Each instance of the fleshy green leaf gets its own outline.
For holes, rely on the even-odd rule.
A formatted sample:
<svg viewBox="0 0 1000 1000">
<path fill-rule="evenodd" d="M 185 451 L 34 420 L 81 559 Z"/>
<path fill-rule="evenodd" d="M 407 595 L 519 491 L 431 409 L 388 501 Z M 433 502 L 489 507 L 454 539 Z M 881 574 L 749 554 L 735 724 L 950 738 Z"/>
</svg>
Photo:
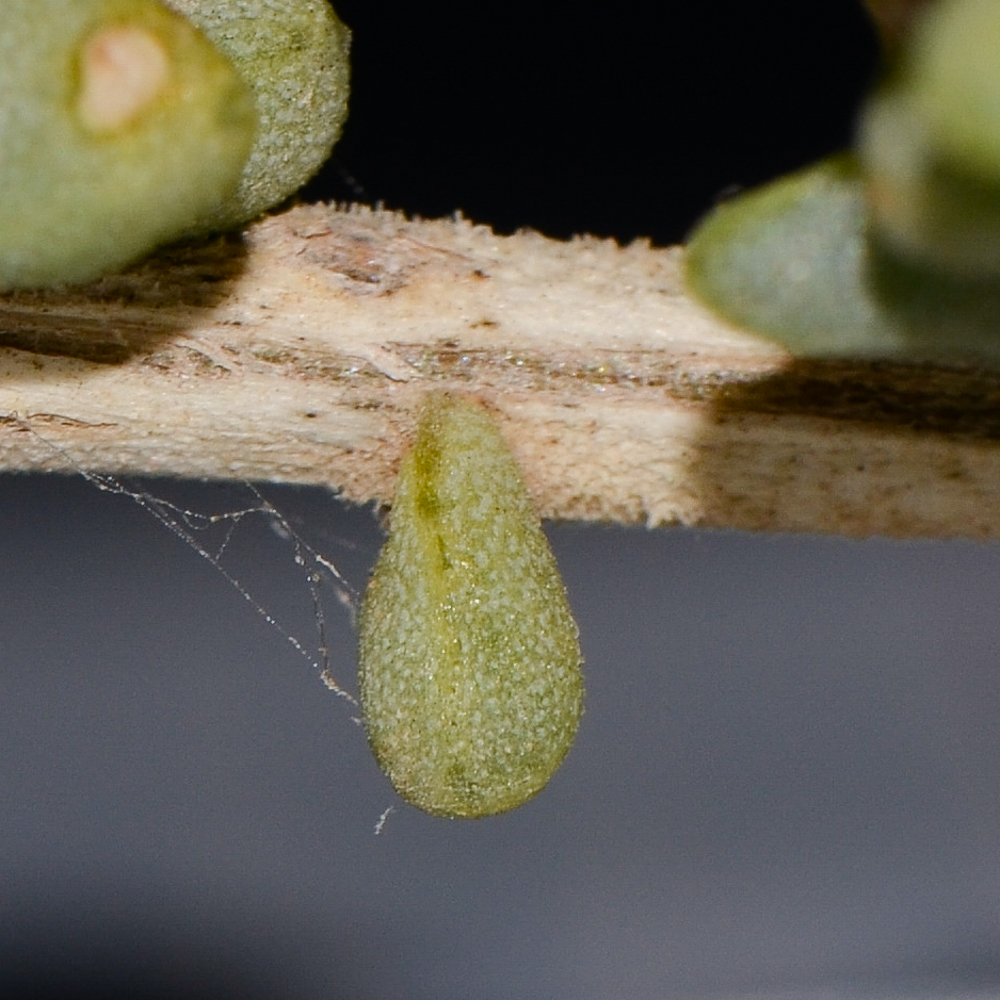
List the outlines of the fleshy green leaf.
<svg viewBox="0 0 1000 1000">
<path fill-rule="evenodd" d="M 1000 282 L 960 278 L 904 261 L 871 236 L 867 219 L 864 185 L 854 161 L 840 156 L 722 204 L 703 220 L 686 248 L 686 277 L 691 290 L 716 312 L 737 325 L 781 341 L 797 356 L 875 358 L 909 361 L 970 362 L 1000 368 Z"/>
<path fill-rule="evenodd" d="M 189 18 L 231 59 L 253 91 L 261 124 L 238 190 L 220 206 L 211 221 L 211 228 L 226 229 L 241 225 L 289 197 L 311 178 L 327 159 L 347 117 L 350 32 L 336 17 L 327 0 L 268 0 L 262 3 L 245 0 L 167 0 L 168 4 Z"/>
<path fill-rule="evenodd" d="M 557 567 L 514 460 L 489 413 L 480 404 L 448 395 L 433 395 L 425 406 L 414 446 L 402 464 L 392 510 L 391 532 L 371 578 L 360 620 L 360 689 L 368 738 L 378 762 L 402 796 L 424 811 L 450 817 L 476 817 L 502 812 L 522 804 L 546 784 L 571 746 L 582 710 L 583 685 L 577 631 Z"/>
<path fill-rule="evenodd" d="M 736 324 L 781 341 L 799 356 L 873 358 L 1000 366 L 1000 59 L 1000 5 L 994 0 L 942 0 L 929 4 L 870 0 L 881 19 L 902 15 L 908 28 L 894 49 L 891 70 L 861 111 L 857 157 L 839 156 L 722 205 L 701 222 L 688 247 L 687 274 L 691 290 L 713 309 Z"/>
<path fill-rule="evenodd" d="M 859 131 L 859 154 L 867 182 L 873 225 L 893 252 L 926 266 L 964 278 L 1000 277 L 1000 58 L 1000 5 L 994 0 L 943 0 L 928 7 L 917 23 L 898 64 L 863 109 Z"/>
<path fill-rule="evenodd" d="M 0 290 L 84 281 L 118 268 L 157 247 L 204 225 L 204 219 L 237 185 L 253 137 L 255 117 L 251 95 L 230 63 L 188 22 L 152 0 L 6 0 L 0 32 Z"/>
</svg>

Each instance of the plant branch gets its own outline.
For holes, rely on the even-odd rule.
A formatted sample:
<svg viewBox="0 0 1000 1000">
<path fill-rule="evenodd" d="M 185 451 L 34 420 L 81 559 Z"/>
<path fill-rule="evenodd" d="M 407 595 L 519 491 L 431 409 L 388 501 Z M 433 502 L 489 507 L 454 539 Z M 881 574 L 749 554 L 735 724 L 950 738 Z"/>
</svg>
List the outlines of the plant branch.
<svg viewBox="0 0 1000 1000">
<path fill-rule="evenodd" d="M 717 321 L 684 294 L 680 273 L 682 251 L 583 238 L 562 244 L 528 232 L 504 238 L 462 220 L 410 221 L 389 212 L 306 206 L 266 219 L 240 237 L 172 249 L 131 271 L 76 290 L 13 294 L 0 299 L 0 467 L 9 470 L 91 471 L 326 484 L 354 501 L 388 501 L 420 400 L 433 387 L 475 394 L 495 408 L 543 516 L 645 523 L 908 536 L 1000 537 L 1000 379 L 994 373 L 882 364 L 799 362 L 769 343 Z"/>
</svg>

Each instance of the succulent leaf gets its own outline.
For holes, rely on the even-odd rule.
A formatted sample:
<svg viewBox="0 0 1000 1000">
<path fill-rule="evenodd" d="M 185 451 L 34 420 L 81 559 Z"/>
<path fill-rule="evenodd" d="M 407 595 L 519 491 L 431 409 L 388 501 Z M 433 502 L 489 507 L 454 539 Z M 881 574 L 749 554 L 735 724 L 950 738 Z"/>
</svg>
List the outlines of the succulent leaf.
<svg viewBox="0 0 1000 1000">
<path fill-rule="evenodd" d="M 0 290 L 85 281 L 121 267 L 158 246 L 201 227 L 212 209 L 236 187 L 254 135 L 255 117 L 251 94 L 229 62 L 185 20 L 153 0 L 7 0 L 0 37 Z"/>
<path fill-rule="evenodd" d="M 993 0 L 948 0 L 929 6 L 917 23 L 889 80 L 875 92 L 863 111 L 859 128 L 859 153 L 866 177 L 873 224 L 889 245 L 908 258 L 959 275 L 1000 277 L 1000 59 L 1000 5 Z"/>
<path fill-rule="evenodd" d="M 1000 61 L 1000 7 L 995 0 L 942 0 L 907 11 L 915 15 L 889 74 L 866 103 L 860 121 L 857 157 L 838 156 L 719 206 L 701 222 L 689 242 L 686 264 L 689 287 L 708 305 L 728 320 L 781 341 L 800 357 L 858 357 L 983 364 L 1000 369 Z"/>
<path fill-rule="evenodd" d="M 323 165 L 340 134 L 347 114 L 350 32 L 337 18 L 327 0 L 167 0 L 168 4 L 191 20 L 231 59 L 253 91 L 261 124 L 238 190 L 220 206 L 211 221 L 211 228 L 228 229 L 241 225 L 294 194 Z"/>
</svg>

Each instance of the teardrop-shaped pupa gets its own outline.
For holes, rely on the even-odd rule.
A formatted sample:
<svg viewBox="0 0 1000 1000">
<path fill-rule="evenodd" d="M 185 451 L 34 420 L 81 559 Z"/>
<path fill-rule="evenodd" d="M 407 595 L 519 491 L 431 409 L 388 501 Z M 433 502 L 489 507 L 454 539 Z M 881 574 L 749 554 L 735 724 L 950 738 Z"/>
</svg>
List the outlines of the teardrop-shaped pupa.
<svg viewBox="0 0 1000 1000">
<path fill-rule="evenodd" d="M 390 533 L 369 583 L 360 618 L 360 691 L 368 739 L 378 762 L 403 797 L 426 812 L 451 817 L 477 817 L 503 812 L 523 803 L 544 787 L 572 745 L 582 710 L 583 687 L 578 633 L 554 558 L 514 460 L 489 412 L 481 404 L 452 395 L 434 394 L 425 405 L 413 447 L 402 463 L 393 503 Z"/>
</svg>

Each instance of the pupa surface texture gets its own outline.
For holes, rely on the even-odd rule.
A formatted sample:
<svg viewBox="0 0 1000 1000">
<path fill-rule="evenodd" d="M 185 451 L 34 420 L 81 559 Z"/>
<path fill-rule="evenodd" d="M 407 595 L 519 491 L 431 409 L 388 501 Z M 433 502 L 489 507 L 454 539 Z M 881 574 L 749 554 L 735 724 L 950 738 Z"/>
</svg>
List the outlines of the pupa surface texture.
<svg viewBox="0 0 1000 1000">
<path fill-rule="evenodd" d="M 572 745 L 582 710 L 583 687 L 578 633 L 555 560 L 514 461 L 491 414 L 477 402 L 437 393 L 425 404 L 414 445 L 402 463 L 393 504 L 390 534 L 374 570 L 363 604 L 360 623 L 360 690 L 367 735 L 379 764 L 405 799 L 429 813 L 452 817 L 477 817 L 503 812 L 523 803 L 544 787 Z"/>
</svg>

